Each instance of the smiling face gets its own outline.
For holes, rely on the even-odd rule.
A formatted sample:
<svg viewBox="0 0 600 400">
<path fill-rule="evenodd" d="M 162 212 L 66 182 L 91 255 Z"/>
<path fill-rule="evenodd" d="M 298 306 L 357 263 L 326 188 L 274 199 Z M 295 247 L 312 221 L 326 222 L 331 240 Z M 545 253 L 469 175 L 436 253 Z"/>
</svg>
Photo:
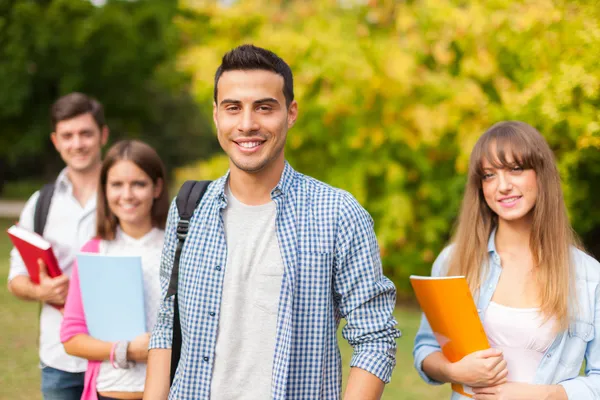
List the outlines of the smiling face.
<svg viewBox="0 0 600 400">
<path fill-rule="evenodd" d="M 231 167 L 247 173 L 256 173 L 283 166 L 284 160 L 284 148 L 288 129 L 292 127 L 297 117 L 297 104 L 294 100 L 287 108 L 283 91 L 283 77 L 274 72 L 263 70 L 231 70 L 223 73 L 218 82 L 218 96 L 213 108 L 213 117 L 217 129 L 219 143 L 230 159 Z"/>
<path fill-rule="evenodd" d="M 91 113 L 85 113 L 72 118 L 59 121 L 56 125 L 55 130 L 51 135 L 51 139 L 56 149 L 67 166 L 72 170 L 76 172 L 84 173 L 92 170 L 100 164 L 101 160 L 101 148 L 106 143 L 108 136 L 108 129 L 105 127 L 101 128 L 98 126 Z"/>
<path fill-rule="evenodd" d="M 482 189 L 485 200 L 490 209 L 497 214 L 499 219 L 507 222 L 520 220 L 524 218 L 530 218 L 538 196 L 537 177 L 536 172 L 532 169 L 525 169 L 519 166 L 514 160 L 511 155 L 507 155 L 506 160 L 510 167 L 501 165 L 499 161 L 495 162 L 493 166 L 485 157 L 482 161 L 483 176 L 482 181 Z"/>
<path fill-rule="evenodd" d="M 106 185 L 106 195 L 108 206 L 112 213 L 116 216 L 123 231 L 127 233 L 140 230 L 149 231 L 152 227 L 152 217 L 151 213 L 154 200 L 160 196 L 162 188 L 162 182 L 160 179 L 154 184 L 149 176 L 133 162 L 128 160 L 122 160 L 116 162 L 108 171 Z"/>
</svg>

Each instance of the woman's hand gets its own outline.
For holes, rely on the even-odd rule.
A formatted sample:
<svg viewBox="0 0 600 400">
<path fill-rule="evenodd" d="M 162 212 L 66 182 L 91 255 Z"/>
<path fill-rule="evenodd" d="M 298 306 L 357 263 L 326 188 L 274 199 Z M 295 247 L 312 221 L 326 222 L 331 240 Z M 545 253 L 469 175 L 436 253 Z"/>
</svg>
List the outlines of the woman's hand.
<svg viewBox="0 0 600 400">
<path fill-rule="evenodd" d="M 507 382 L 508 371 L 506 362 L 503 358 L 501 350 L 492 348 L 469 354 L 459 361 L 449 365 L 448 370 L 448 375 L 453 382 L 459 383 L 473 387 L 490 387 L 500 385 Z"/>
<path fill-rule="evenodd" d="M 140 362 L 146 362 L 148 355 L 148 347 L 150 338 L 150 334 L 147 332 L 140 335 L 130 342 L 127 349 L 127 359 L 131 361 Z"/>
<path fill-rule="evenodd" d="M 491 387 L 478 388 L 473 389 L 475 400 L 528 400 L 551 399 L 569 399 L 561 385 L 540 385 L 521 383 L 511 382 Z"/>
</svg>

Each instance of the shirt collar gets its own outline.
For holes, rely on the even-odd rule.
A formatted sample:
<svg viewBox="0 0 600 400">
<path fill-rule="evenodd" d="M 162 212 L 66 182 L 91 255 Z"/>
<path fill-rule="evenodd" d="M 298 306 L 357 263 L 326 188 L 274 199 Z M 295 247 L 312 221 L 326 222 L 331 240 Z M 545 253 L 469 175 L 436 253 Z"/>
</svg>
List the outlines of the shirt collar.
<svg viewBox="0 0 600 400">
<path fill-rule="evenodd" d="M 497 253 L 495 243 L 496 229 L 498 228 L 494 228 L 491 233 L 488 242 L 488 252 L 493 253 L 493 254 Z"/>
<path fill-rule="evenodd" d="M 289 164 L 286 160 L 284 164 L 284 169 L 282 173 L 281 177 L 278 183 L 271 192 L 271 198 L 274 199 L 286 193 L 291 189 L 292 185 L 296 172 Z M 230 173 L 229 169 L 226 174 L 217 180 L 215 184 L 215 198 L 220 200 L 226 203 L 227 202 L 226 198 L 225 189 Z"/>
<path fill-rule="evenodd" d="M 67 167 L 66 167 L 61 170 L 61 171 L 56 179 L 55 184 L 55 188 L 61 191 L 65 191 L 69 190 L 72 186 L 72 184 L 68 176 L 67 171 Z"/>
</svg>

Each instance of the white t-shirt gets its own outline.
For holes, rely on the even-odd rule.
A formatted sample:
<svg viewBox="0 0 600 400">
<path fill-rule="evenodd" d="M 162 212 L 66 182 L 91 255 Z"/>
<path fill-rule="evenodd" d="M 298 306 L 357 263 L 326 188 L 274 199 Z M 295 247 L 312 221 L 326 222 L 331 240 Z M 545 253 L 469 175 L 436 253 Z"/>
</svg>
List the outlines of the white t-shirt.
<svg viewBox="0 0 600 400">
<path fill-rule="evenodd" d="M 275 223 L 277 214 L 276 205 L 273 201 L 261 206 L 249 206 L 240 202 L 226 189 L 228 205 L 223 212 L 224 225 L 227 244 L 227 258 L 220 309 L 218 314 L 219 322 L 216 344 L 210 397 L 214 400 L 257 399 L 271 399 L 272 367 L 275 349 L 278 308 L 284 268 L 277 236 Z"/>
<path fill-rule="evenodd" d="M 96 195 L 92 196 L 85 206 L 81 206 L 73 194 L 73 187 L 64 169 L 58 176 L 48 214 L 43 237 L 52 244 L 53 251 L 64 275 L 70 276 L 75 258 L 81 247 L 94 236 L 96 227 Z M 41 362 L 53 368 L 73 373 L 86 371 L 88 360 L 68 355 L 65 351 L 60 339 L 60 331 L 63 315 L 54 307 L 44 304 L 40 316 L 40 326 L 39 355 Z M 22 211 L 19 221 L 19 225 L 24 228 L 33 231 L 34 223 L 34 214 L 39 192 L 35 192 L 28 201 Z M 10 269 L 8 278 L 9 282 L 16 277 L 23 275 L 28 276 L 28 272 L 17 250 L 13 248 L 10 254 Z"/>
<path fill-rule="evenodd" d="M 101 240 L 99 250 L 99 254 L 111 255 L 141 256 L 144 285 L 144 300 L 146 324 L 147 329 L 151 331 L 156 322 L 158 310 L 161 302 L 161 295 L 159 278 L 161 253 L 164 240 L 164 231 L 155 228 L 139 239 L 132 238 L 118 229 L 115 236 L 115 240 L 109 241 Z M 109 361 L 103 361 L 96 382 L 97 391 L 102 392 L 116 391 L 129 392 L 143 392 L 146 373 L 146 363 L 137 363 L 134 367 L 127 369 L 115 369 Z"/>
</svg>

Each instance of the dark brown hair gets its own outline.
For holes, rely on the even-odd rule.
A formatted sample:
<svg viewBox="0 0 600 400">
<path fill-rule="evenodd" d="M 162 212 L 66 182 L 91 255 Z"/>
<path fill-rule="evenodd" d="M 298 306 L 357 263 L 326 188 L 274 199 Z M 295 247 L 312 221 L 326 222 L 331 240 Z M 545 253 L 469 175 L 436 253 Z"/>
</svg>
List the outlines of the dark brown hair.
<svg viewBox="0 0 600 400">
<path fill-rule="evenodd" d="M 76 117 L 83 114 L 90 113 L 100 129 L 106 125 L 104 114 L 104 110 L 102 104 L 95 99 L 79 92 L 74 92 L 58 98 L 51 108 L 51 117 L 52 129 L 55 130 L 58 122 Z"/>
<path fill-rule="evenodd" d="M 162 190 L 158 198 L 154 200 L 151 211 L 152 222 L 153 226 L 162 229 L 166 228 L 165 227 L 169 206 L 169 199 L 165 168 L 160 158 L 154 149 L 145 143 L 135 140 L 123 140 L 114 144 L 108 151 L 102 164 L 100 176 L 100 184 L 97 197 L 97 236 L 102 239 L 109 240 L 113 240 L 115 236 L 118 219 L 112 212 L 108 206 L 106 192 L 107 178 L 110 168 L 119 161 L 127 160 L 133 162 L 148 175 L 155 185 L 159 179 L 162 180 Z"/>
<path fill-rule="evenodd" d="M 216 72 L 214 82 L 214 101 L 217 102 L 217 84 L 222 74 L 227 71 L 238 70 L 264 70 L 271 71 L 283 77 L 284 81 L 283 93 L 286 100 L 286 106 L 288 107 L 294 99 L 293 80 L 292 72 L 288 64 L 274 53 L 268 50 L 249 44 L 244 44 L 231 50 L 223 56 L 222 61 Z"/>
</svg>

